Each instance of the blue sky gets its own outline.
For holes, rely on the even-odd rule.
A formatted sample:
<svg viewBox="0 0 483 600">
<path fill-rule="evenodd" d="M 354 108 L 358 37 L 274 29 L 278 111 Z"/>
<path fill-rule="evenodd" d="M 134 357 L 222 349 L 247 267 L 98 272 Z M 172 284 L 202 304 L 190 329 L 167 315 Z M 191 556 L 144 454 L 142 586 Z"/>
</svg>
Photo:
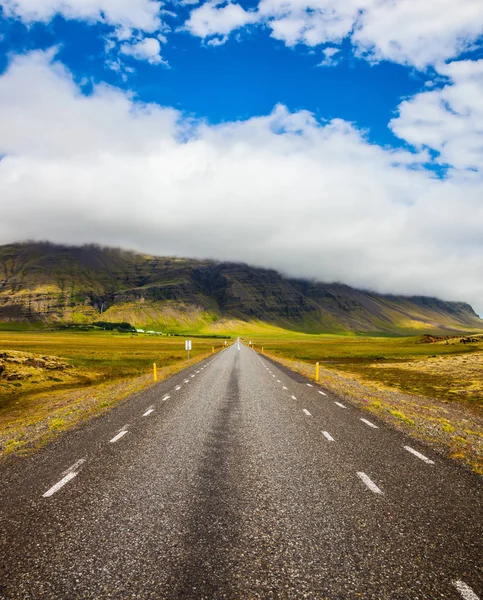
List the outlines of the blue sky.
<svg viewBox="0 0 483 600">
<path fill-rule="evenodd" d="M 469 300 L 482 309 L 483 225 L 483 4 L 478 0 L 311 0 L 258 0 L 248 3 L 210 1 L 171 3 L 149 0 L 0 0 L 0 196 L 4 204 L 0 243 L 31 237 L 71 243 L 100 242 L 154 253 L 241 260 L 279 269 L 289 274 L 339 281 L 384 292 L 439 295 L 444 298 Z"/>
<path fill-rule="evenodd" d="M 85 77 L 96 82 L 103 81 L 134 92 L 141 101 L 175 107 L 188 114 L 216 123 L 269 113 L 276 104 L 281 103 L 293 111 L 303 109 L 311 111 L 321 120 L 339 118 L 356 123 L 367 131 L 370 139 L 377 143 L 400 145 L 404 142 L 397 139 L 387 127 L 401 98 L 413 95 L 432 79 L 432 73 L 385 61 L 373 64 L 353 56 L 349 43 L 342 44 L 343 60 L 337 65 L 326 68 L 317 66 L 323 58 L 322 47 L 308 48 L 301 45 L 291 49 L 281 41 L 272 39 L 266 30 L 248 32 L 229 38 L 225 44 L 213 47 L 186 32 L 173 32 L 163 54 L 169 65 L 153 65 L 124 57 L 125 66 L 135 69 L 126 78 L 109 67 L 105 60 L 105 39 L 112 28 L 103 24 L 69 20 L 57 15 L 50 23 L 25 24 L 18 20 L 2 19 L 1 30 L 4 36 L 0 48 L 2 71 L 7 67 L 9 53 L 25 53 L 31 50 L 59 46 L 58 56 L 80 82 Z M 83 89 L 88 94 L 90 85 Z"/>
</svg>

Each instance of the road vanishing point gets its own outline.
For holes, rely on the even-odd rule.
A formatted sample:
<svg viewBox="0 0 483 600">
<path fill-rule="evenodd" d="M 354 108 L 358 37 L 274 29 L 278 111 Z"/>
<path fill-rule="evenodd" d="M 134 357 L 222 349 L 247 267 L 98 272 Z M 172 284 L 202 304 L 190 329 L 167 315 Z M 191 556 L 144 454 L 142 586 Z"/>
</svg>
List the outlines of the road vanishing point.
<svg viewBox="0 0 483 600">
<path fill-rule="evenodd" d="M 107 414 L 63 436 L 30 457 L 8 461 L 0 467 L 0 598 L 17 600 L 136 599 L 318 599 L 477 600 L 483 598 L 483 526 L 481 478 L 330 393 L 237 342 L 227 349 L 128 399 Z"/>
</svg>

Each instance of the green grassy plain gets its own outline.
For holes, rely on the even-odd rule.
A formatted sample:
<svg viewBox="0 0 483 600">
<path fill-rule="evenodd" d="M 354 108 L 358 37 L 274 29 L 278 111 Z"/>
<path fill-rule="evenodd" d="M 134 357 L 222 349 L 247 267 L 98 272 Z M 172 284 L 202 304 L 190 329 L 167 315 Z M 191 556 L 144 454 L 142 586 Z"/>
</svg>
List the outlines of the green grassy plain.
<svg viewBox="0 0 483 600">
<path fill-rule="evenodd" d="M 0 455 L 24 451 L 34 445 L 43 444 L 55 434 L 108 409 L 121 399 L 153 383 L 153 363 L 157 364 L 159 380 L 188 366 L 187 353 L 184 349 L 184 337 L 149 336 L 142 334 L 122 334 L 114 332 L 90 332 L 0 331 L 0 359 L 3 352 L 14 351 L 28 353 L 37 358 L 54 356 L 62 359 L 70 365 L 67 370 L 44 371 L 20 364 L 14 366 L 21 377 L 11 380 L 0 376 Z M 191 362 L 195 362 L 224 347 L 224 339 L 192 338 Z"/>
<path fill-rule="evenodd" d="M 65 359 L 78 370 L 86 385 L 130 377 L 134 377 L 151 372 L 153 361 L 160 367 L 165 367 L 186 359 L 187 354 L 184 348 L 184 337 L 178 336 L 170 337 L 111 332 L 24 332 L 5 332 L 0 332 L 0 350 L 15 350 L 60 357 Z M 191 358 L 195 359 L 202 354 L 206 354 L 214 345 L 217 349 L 223 345 L 223 339 L 195 338 L 192 342 Z M 2 387 L 2 395 L 9 392 L 9 388 Z M 17 395 L 22 393 L 21 389 L 15 388 Z"/>
<path fill-rule="evenodd" d="M 421 336 L 403 337 L 381 337 L 322 335 L 318 336 L 289 335 L 276 337 L 256 335 L 244 340 L 251 340 L 259 350 L 262 346 L 267 351 L 288 359 L 313 363 L 318 362 L 325 367 L 358 376 L 365 380 L 392 387 L 405 392 L 414 393 L 449 401 L 458 401 L 483 405 L 483 374 L 478 366 L 483 353 L 483 342 L 462 344 L 459 337 L 451 340 L 432 343 L 421 343 Z"/>
<path fill-rule="evenodd" d="M 288 336 L 259 336 L 245 337 L 246 342 L 252 341 L 255 349 L 293 370 L 315 380 L 315 363 L 320 363 L 320 384 L 336 393 L 340 397 L 372 413 L 384 421 L 432 446 L 435 450 L 464 463 L 478 474 L 483 474 L 483 338 L 472 336 L 477 342 L 461 343 L 461 337 L 421 344 L 423 337 L 369 337 L 324 335 L 318 336 Z"/>
</svg>

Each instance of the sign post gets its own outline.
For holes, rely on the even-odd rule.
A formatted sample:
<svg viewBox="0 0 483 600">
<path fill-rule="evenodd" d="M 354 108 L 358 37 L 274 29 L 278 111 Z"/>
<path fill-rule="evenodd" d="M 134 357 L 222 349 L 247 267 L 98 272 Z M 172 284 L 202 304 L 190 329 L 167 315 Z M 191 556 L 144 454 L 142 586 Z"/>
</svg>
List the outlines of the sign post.
<svg viewBox="0 0 483 600">
<path fill-rule="evenodd" d="M 190 360 L 190 352 L 192 348 L 192 344 L 191 340 L 185 340 L 185 349 L 188 353 L 188 363 Z"/>
</svg>

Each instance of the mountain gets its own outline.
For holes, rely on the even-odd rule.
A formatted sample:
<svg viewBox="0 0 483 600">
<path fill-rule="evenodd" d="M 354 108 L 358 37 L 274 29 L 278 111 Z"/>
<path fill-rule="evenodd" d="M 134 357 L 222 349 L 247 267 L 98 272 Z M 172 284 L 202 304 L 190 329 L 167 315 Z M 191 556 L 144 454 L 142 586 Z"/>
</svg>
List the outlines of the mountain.
<svg viewBox="0 0 483 600">
<path fill-rule="evenodd" d="M 240 264 L 149 256 L 131 251 L 89 245 L 80 247 L 54 245 L 46 242 L 30 242 L 0 246 L 0 322 L 85 323 L 96 321 L 127 321 L 138 327 L 168 331 L 209 333 L 250 330 L 257 327 L 274 326 L 296 331 L 315 333 L 386 333 L 390 334 L 439 333 L 483 329 L 483 322 L 467 303 L 447 302 L 433 298 L 384 295 L 358 290 L 339 283 L 329 284 L 285 277 L 275 271 Z"/>
</svg>

